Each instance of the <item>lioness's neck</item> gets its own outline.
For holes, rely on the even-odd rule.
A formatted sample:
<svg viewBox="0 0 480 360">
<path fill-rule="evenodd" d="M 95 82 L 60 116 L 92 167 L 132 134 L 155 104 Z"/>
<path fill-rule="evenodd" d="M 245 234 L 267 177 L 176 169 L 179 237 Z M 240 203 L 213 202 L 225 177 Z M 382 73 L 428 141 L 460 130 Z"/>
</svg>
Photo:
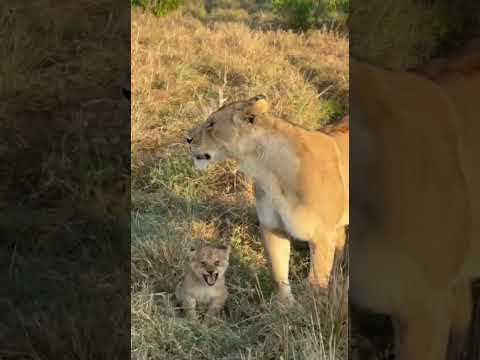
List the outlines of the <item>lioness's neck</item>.
<svg viewBox="0 0 480 360">
<path fill-rule="evenodd" d="M 296 174 L 299 164 L 299 159 L 297 155 L 297 146 L 292 135 L 303 130 L 294 126 L 279 119 L 271 117 L 265 119 L 264 123 L 258 125 L 258 130 L 256 134 L 252 139 L 245 140 L 249 142 L 248 148 L 251 149 L 239 162 L 240 167 L 247 175 L 251 177 L 260 184 L 265 181 L 275 180 L 279 184 L 291 181 Z"/>
</svg>

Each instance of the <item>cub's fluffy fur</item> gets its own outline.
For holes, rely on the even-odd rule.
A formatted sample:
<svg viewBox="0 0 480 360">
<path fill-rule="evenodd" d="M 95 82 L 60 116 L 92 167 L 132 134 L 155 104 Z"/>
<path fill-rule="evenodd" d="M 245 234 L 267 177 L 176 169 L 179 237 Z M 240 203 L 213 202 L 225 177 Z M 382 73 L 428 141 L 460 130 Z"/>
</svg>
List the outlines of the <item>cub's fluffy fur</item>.
<svg viewBox="0 0 480 360">
<path fill-rule="evenodd" d="M 196 318 L 196 308 L 197 304 L 203 304 L 208 305 L 208 315 L 215 315 L 223 309 L 228 293 L 225 283 L 225 275 L 229 262 L 230 245 L 204 245 L 197 248 L 193 247 L 190 249 L 189 260 L 186 265 L 184 278 L 178 285 L 176 289 L 176 297 L 178 305 L 185 311 L 188 318 Z"/>
</svg>

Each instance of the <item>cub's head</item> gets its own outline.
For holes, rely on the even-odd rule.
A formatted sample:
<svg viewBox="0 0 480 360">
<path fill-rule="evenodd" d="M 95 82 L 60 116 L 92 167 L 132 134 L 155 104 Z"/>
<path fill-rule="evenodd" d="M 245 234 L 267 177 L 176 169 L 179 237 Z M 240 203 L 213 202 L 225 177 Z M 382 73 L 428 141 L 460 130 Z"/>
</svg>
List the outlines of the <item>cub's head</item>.
<svg viewBox="0 0 480 360">
<path fill-rule="evenodd" d="M 231 103 L 223 106 L 209 116 L 206 121 L 188 131 L 185 139 L 188 145 L 196 167 L 201 170 L 205 170 L 213 162 L 229 159 L 239 159 L 245 152 L 249 151 L 248 146 L 249 141 L 255 134 L 257 130 L 257 121 L 260 116 L 268 111 L 268 104 L 264 95 L 257 95 L 247 100 Z"/>
<path fill-rule="evenodd" d="M 197 248 L 193 247 L 190 250 L 190 264 L 189 262 L 190 269 L 198 280 L 202 283 L 204 283 L 209 286 L 214 286 L 218 279 L 221 279 L 224 275 L 229 263 L 230 245 L 205 245 Z"/>
</svg>

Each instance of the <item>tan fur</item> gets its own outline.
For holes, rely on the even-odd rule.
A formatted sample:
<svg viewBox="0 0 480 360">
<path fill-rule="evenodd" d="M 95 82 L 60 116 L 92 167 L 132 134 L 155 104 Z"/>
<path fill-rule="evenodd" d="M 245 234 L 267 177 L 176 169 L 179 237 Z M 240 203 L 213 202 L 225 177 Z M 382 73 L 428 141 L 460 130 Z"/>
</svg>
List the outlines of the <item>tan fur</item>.
<svg viewBox="0 0 480 360">
<path fill-rule="evenodd" d="M 278 287 L 277 295 L 282 302 L 290 305 L 293 301 L 288 280 L 290 247 L 289 236 L 309 242 L 311 258 L 309 281 L 314 287 L 323 289 L 327 287 L 334 257 L 335 248 L 343 249 L 345 241 L 345 227 L 348 223 L 349 188 L 348 177 L 348 119 L 343 120 L 336 128 L 331 126 L 324 131 L 309 131 L 277 118 L 268 113 L 268 103 L 262 95 L 247 100 L 228 104 L 210 115 L 204 123 L 189 131 L 187 137 L 194 160 L 198 168 L 204 169 L 209 163 L 227 159 L 236 160 L 241 170 L 253 179 L 257 211 L 265 248 L 271 267 L 274 280 Z"/>
<path fill-rule="evenodd" d="M 351 58 L 351 115 L 355 122 L 353 140 L 356 154 L 352 159 L 353 222 L 350 249 L 350 293 L 354 301 L 377 311 L 391 314 L 394 319 L 396 340 L 396 360 L 445 360 L 449 333 L 463 338 L 467 333 L 471 310 L 470 279 L 480 275 L 480 188 L 480 169 L 478 165 L 480 117 L 480 73 L 468 71 L 441 73 L 437 70 L 429 73 L 435 81 L 411 73 L 386 71 Z"/>
<path fill-rule="evenodd" d="M 185 268 L 185 274 L 183 280 L 177 285 L 176 292 L 176 298 L 178 303 L 183 309 L 189 318 L 196 318 L 196 308 L 198 304 L 204 304 L 208 305 L 208 315 L 214 315 L 223 310 L 224 304 L 228 296 L 228 292 L 225 283 L 225 275 L 229 262 L 229 258 L 230 246 L 217 246 L 205 245 L 196 249 L 194 248 L 190 249 L 189 260 Z"/>
</svg>

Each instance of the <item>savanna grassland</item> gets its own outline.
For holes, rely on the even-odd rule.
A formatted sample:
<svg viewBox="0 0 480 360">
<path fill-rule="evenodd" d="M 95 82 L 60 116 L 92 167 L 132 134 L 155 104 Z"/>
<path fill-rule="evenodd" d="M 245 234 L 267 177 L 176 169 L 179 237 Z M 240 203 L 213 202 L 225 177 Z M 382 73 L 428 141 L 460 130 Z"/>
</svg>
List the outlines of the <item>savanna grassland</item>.
<svg viewBox="0 0 480 360">
<path fill-rule="evenodd" d="M 261 243 L 250 184 L 231 162 L 220 164 L 203 173 L 196 171 L 188 157 L 183 135 L 186 129 L 201 121 L 222 103 L 260 94 L 268 96 L 273 114 L 309 128 L 315 128 L 339 118 L 348 111 L 348 37 L 340 28 L 329 25 L 305 32 L 292 32 L 277 22 L 277 15 L 267 3 L 229 1 L 188 4 L 161 17 L 138 8 L 132 9 L 132 131 L 131 135 L 132 199 L 132 261 L 131 265 L 132 339 L 132 359 L 346 359 L 348 341 L 347 270 L 338 265 L 328 295 L 316 298 L 303 281 L 308 269 L 308 252 L 301 243 L 295 244 L 291 266 L 293 290 L 302 306 L 286 313 L 271 305 L 272 283 Z M 230 241 L 233 247 L 227 283 L 231 294 L 223 317 L 214 323 L 192 322 L 178 316 L 175 310 L 174 289 L 181 278 L 188 246 L 198 240 L 209 242 Z"/>
</svg>

